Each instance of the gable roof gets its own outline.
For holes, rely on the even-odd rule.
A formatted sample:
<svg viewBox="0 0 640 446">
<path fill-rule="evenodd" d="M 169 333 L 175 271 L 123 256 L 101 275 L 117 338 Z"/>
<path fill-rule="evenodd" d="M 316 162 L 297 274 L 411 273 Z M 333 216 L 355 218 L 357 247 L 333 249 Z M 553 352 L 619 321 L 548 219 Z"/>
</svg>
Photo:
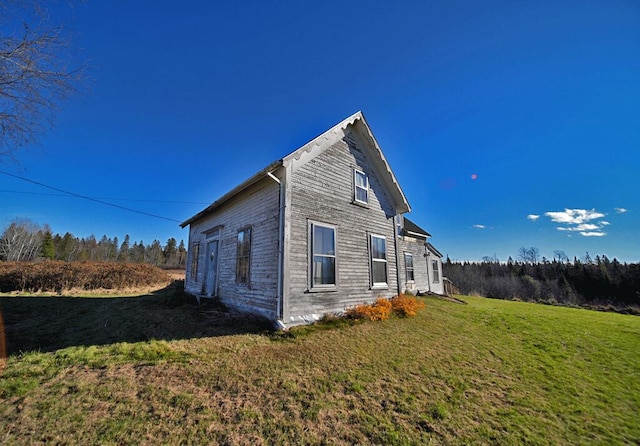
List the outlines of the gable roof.
<svg viewBox="0 0 640 446">
<path fill-rule="evenodd" d="M 238 194 L 267 176 L 272 176 L 274 171 L 279 167 L 294 164 L 303 163 L 319 154 L 317 148 L 326 146 L 326 142 L 338 138 L 342 139 L 347 128 L 351 127 L 361 139 L 365 142 L 363 150 L 372 164 L 382 185 L 389 194 L 397 213 L 405 213 L 411 210 L 410 206 L 402 190 L 370 128 L 366 121 L 362 112 L 359 111 L 344 120 L 281 159 L 273 162 L 228 192 L 204 209 L 180 224 L 182 228 L 202 218 L 213 211 Z"/>
<path fill-rule="evenodd" d="M 282 165 L 282 161 L 280 160 L 272 163 L 243 182 L 219 198 L 210 205 L 204 209 L 180 224 L 180 227 L 183 228 L 193 222 L 196 221 L 210 213 L 238 194 L 272 173 L 277 168 Z"/>
<path fill-rule="evenodd" d="M 404 231 L 409 235 L 416 236 L 422 238 L 427 238 L 432 236 L 429 233 L 410 220 L 406 217 L 404 217 Z"/>
<path fill-rule="evenodd" d="M 332 143 L 343 138 L 348 129 L 354 132 L 358 139 L 363 143 L 361 148 L 374 169 L 376 176 L 385 189 L 394 205 L 395 211 L 400 214 L 410 212 L 411 208 L 392 170 L 370 128 L 362 112 L 358 111 L 293 152 L 284 157 L 282 161 L 286 164 L 291 163 L 295 165 L 306 162 L 319 154 Z"/>
<path fill-rule="evenodd" d="M 443 256 L 431 243 L 427 242 L 426 245 L 428 250 L 432 252 L 435 255 L 440 258 L 444 257 Z"/>
</svg>

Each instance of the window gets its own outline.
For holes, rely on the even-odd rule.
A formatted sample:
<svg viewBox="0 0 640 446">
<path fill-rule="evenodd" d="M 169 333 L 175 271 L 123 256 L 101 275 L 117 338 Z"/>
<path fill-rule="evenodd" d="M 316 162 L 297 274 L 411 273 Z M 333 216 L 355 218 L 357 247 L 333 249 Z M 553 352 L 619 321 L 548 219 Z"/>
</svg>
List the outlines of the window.
<svg viewBox="0 0 640 446">
<path fill-rule="evenodd" d="M 432 260 L 433 281 L 433 283 L 439 283 L 440 281 L 439 268 L 439 264 L 438 260 Z"/>
<path fill-rule="evenodd" d="M 208 231 L 204 232 L 205 237 L 207 240 L 210 239 L 219 238 L 221 225 L 217 227 Z"/>
<path fill-rule="evenodd" d="M 371 234 L 370 237 L 371 272 L 371 274 L 373 287 L 387 287 L 387 264 L 386 241 L 385 237 Z"/>
<path fill-rule="evenodd" d="M 191 261 L 191 278 L 192 280 L 197 281 L 198 258 L 199 258 L 199 244 L 200 243 L 196 242 L 192 244 Z"/>
<path fill-rule="evenodd" d="M 407 282 L 414 281 L 415 279 L 414 274 L 413 255 L 410 253 L 406 253 L 405 251 L 404 256 L 405 264 L 406 276 L 406 280 Z"/>
<path fill-rule="evenodd" d="M 311 256 L 311 264 L 310 273 L 311 288 L 322 289 L 331 288 L 335 288 L 336 284 L 336 231 L 335 227 L 313 222 L 310 225 Z"/>
<path fill-rule="evenodd" d="M 363 204 L 368 204 L 369 181 L 368 176 L 364 173 L 360 171 L 354 169 L 354 198 L 355 202 Z"/>
<path fill-rule="evenodd" d="M 237 240 L 237 252 L 236 275 L 236 282 L 240 284 L 249 284 L 250 272 L 251 235 L 251 228 L 245 228 L 245 229 L 238 231 Z"/>
</svg>

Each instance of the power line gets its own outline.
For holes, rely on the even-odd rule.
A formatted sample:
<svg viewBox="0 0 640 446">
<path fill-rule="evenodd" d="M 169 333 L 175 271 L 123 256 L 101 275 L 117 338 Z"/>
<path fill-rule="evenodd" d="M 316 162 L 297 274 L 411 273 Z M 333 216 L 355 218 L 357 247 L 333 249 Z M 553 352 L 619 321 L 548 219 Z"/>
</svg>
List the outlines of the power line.
<svg viewBox="0 0 640 446">
<path fill-rule="evenodd" d="M 206 202 L 186 201 L 162 200 L 139 199 L 127 198 L 101 197 L 88 197 L 92 199 L 105 200 L 125 201 L 142 202 L 157 203 L 172 204 L 193 204 L 206 205 L 211 204 Z M 0 193 L 9 193 L 29 195 L 47 196 L 51 196 L 66 197 L 70 195 L 66 194 L 44 193 L 38 192 L 20 191 L 12 190 L 0 189 Z"/>
<path fill-rule="evenodd" d="M 158 215 L 149 213 L 126 207 L 107 202 L 94 198 L 73 192 L 68 191 L 17 175 L 0 170 L 0 174 L 2 174 L 44 187 L 68 195 L 84 199 L 116 208 L 156 218 L 179 223 L 181 222 L 178 220 Z"/>
</svg>

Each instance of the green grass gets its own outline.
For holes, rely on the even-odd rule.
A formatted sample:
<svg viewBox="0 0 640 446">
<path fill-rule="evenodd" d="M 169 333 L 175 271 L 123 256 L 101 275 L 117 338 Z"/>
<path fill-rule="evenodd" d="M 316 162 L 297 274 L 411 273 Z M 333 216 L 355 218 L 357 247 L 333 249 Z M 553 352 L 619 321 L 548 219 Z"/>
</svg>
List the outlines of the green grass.
<svg viewBox="0 0 640 446">
<path fill-rule="evenodd" d="M 640 317 L 464 296 L 467 306 L 428 297 L 425 308 L 416 317 L 359 323 L 336 321 L 317 327 L 302 327 L 285 334 L 267 333 L 259 322 L 243 317 L 215 316 L 213 311 L 185 302 L 177 306 L 170 296 L 158 295 L 123 299 L 129 316 L 118 315 L 120 298 L 105 307 L 98 299 L 95 307 L 79 309 L 65 324 L 84 327 L 102 318 L 126 325 L 113 343 L 102 328 L 91 339 L 90 330 L 80 329 L 86 340 L 56 328 L 49 329 L 64 334 L 64 342 L 43 342 L 42 352 L 12 350 L 0 381 L 0 443 L 145 444 L 638 444 L 640 440 Z M 35 299 L 30 313 L 23 302 L 0 297 L 10 345 L 22 331 L 36 328 L 11 316 L 14 309 L 21 309 L 20 317 L 38 316 Z M 65 300 L 51 298 L 48 304 L 71 305 Z M 27 345 L 38 346 L 35 337 Z M 39 337 L 48 333 L 42 326 Z"/>
</svg>

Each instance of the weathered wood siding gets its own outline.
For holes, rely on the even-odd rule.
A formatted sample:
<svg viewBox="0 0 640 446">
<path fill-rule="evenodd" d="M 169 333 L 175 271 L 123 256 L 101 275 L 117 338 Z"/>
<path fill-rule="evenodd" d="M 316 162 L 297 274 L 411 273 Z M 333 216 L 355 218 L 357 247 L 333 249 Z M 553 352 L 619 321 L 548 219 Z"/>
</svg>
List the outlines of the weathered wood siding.
<svg viewBox="0 0 640 446">
<path fill-rule="evenodd" d="M 426 292 L 430 290 L 429 277 L 427 263 L 427 259 L 424 255 L 425 253 L 424 240 L 405 236 L 398 237 L 399 275 L 401 287 L 402 291 L 410 291 L 414 294 L 418 292 Z M 414 283 L 407 281 L 406 269 L 404 252 L 413 254 L 414 274 Z"/>
<path fill-rule="evenodd" d="M 424 257 L 425 251 L 424 240 L 419 238 L 415 238 L 408 236 L 402 236 L 398 238 L 399 260 L 399 273 L 401 289 L 413 292 L 432 292 L 438 294 L 444 294 L 444 285 L 442 273 L 442 259 L 436 254 L 431 251 L 428 257 Z M 404 256 L 404 252 L 408 252 L 413 254 L 414 266 L 414 283 L 407 282 L 406 269 Z M 433 269 L 432 261 L 438 261 L 438 281 L 436 281 Z"/>
<path fill-rule="evenodd" d="M 365 302 L 371 302 L 379 296 L 392 297 L 398 293 L 395 238 L 394 210 L 366 156 L 359 146 L 359 139 L 347 132 L 347 136 L 332 143 L 318 155 L 294 169 L 290 179 L 290 244 L 288 276 L 288 324 L 308 320 L 309 316 L 342 311 L 347 308 Z M 308 230 L 309 220 L 336 226 L 337 286 L 336 291 L 310 292 L 309 264 L 310 260 L 310 244 Z M 388 289 L 371 289 L 369 238 L 370 233 L 386 236 Z M 369 205 L 364 207 L 353 203 L 354 193 L 353 168 L 367 173 L 370 182 Z"/>
<path fill-rule="evenodd" d="M 220 226 L 218 272 L 218 297 L 225 305 L 245 311 L 260 314 L 272 320 L 277 320 L 278 239 L 279 235 L 279 186 L 273 179 L 266 177 L 236 196 L 206 217 L 190 224 L 189 245 L 190 251 L 187 268 L 185 290 L 193 294 L 202 295 L 205 276 L 206 258 L 206 232 Z M 252 227 L 251 242 L 250 273 L 249 285 L 236 283 L 237 239 L 238 231 L 248 227 Z M 191 280 L 191 263 L 192 247 L 194 242 L 200 243 L 197 279 Z"/>
<path fill-rule="evenodd" d="M 438 294 L 444 294 L 444 286 L 442 266 L 442 259 L 433 253 L 429 257 L 429 276 L 431 281 L 430 285 L 431 289 L 431 292 Z M 436 281 L 434 277 L 432 261 L 437 261 L 438 265 L 438 280 Z"/>
</svg>

